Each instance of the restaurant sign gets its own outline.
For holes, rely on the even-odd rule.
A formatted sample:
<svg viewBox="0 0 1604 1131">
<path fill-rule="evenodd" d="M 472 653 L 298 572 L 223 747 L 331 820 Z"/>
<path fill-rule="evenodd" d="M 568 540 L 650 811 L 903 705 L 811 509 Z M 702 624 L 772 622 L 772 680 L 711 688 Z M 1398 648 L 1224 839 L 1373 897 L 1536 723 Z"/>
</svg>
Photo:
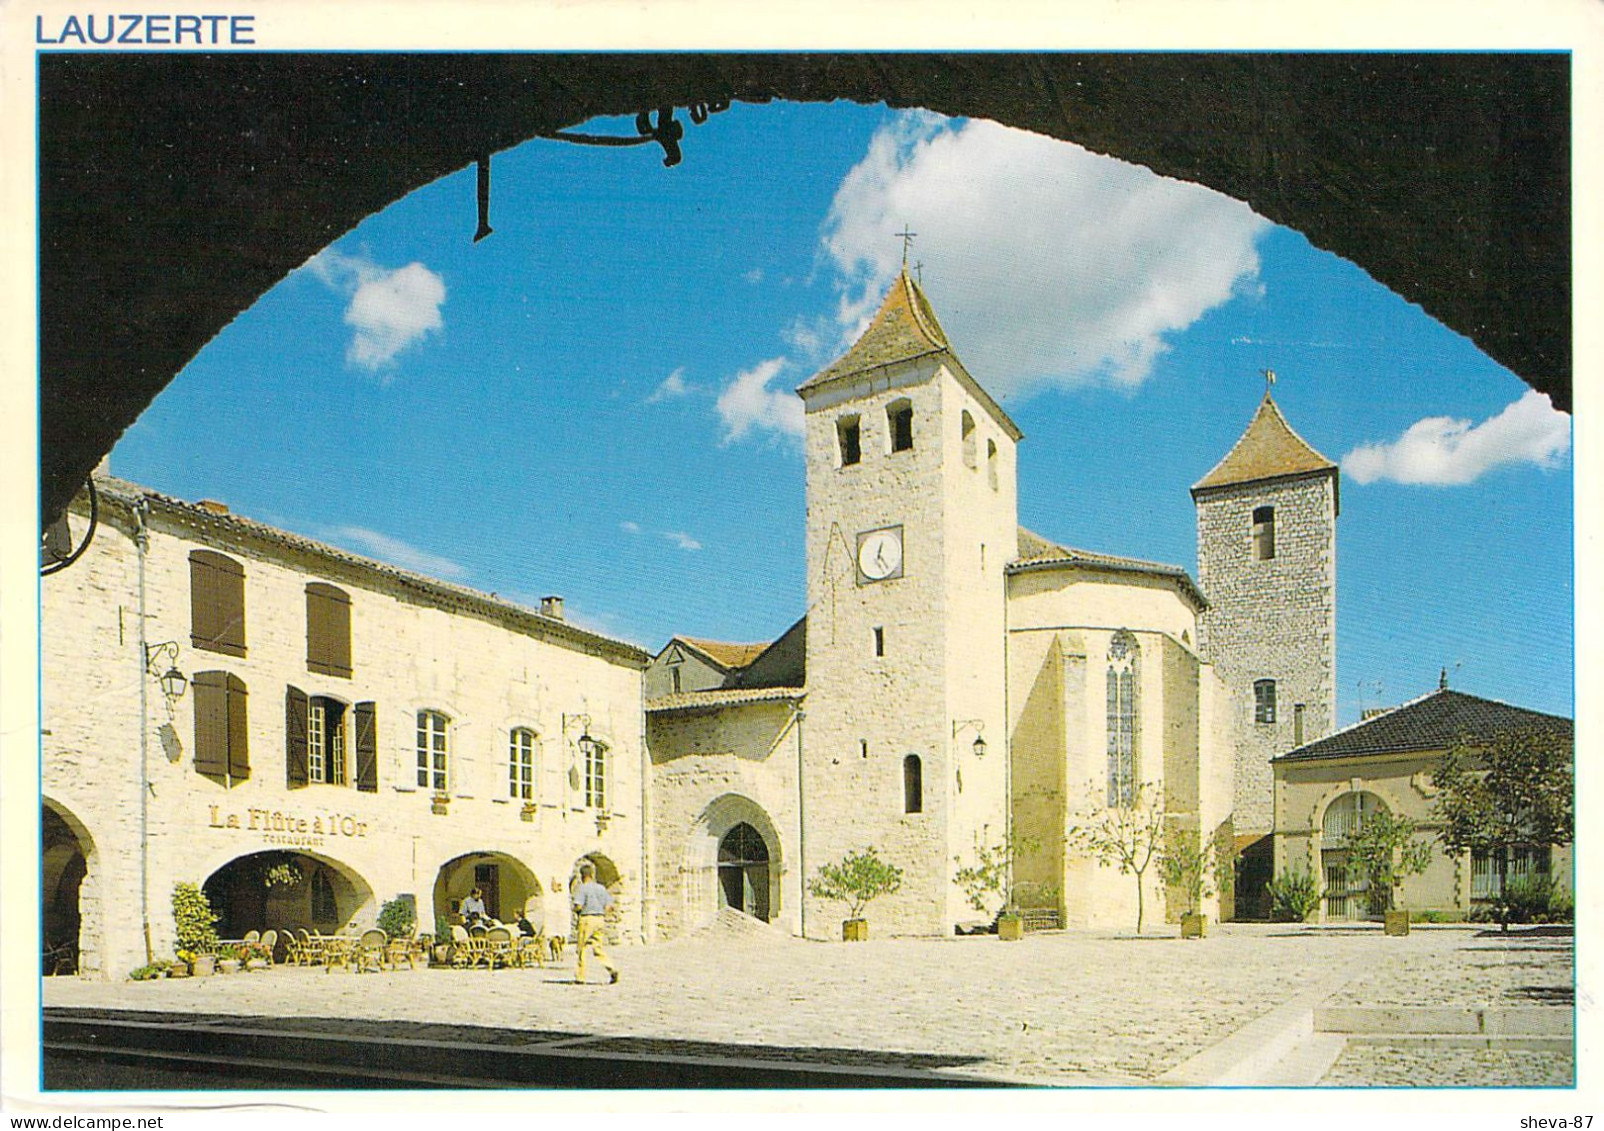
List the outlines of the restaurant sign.
<svg viewBox="0 0 1604 1131">
<path fill-rule="evenodd" d="M 247 808 L 242 812 L 224 812 L 219 805 L 209 805 L 209 828 L 257 832 L 262 834 L 265 843 L 283 847 L 322 847 L 328 839 L 364 838 L 367 834 L 369 825 L 351 815 L 335 811 L 317 812 L 310 815 L 273 809 Z"/>
</svg>

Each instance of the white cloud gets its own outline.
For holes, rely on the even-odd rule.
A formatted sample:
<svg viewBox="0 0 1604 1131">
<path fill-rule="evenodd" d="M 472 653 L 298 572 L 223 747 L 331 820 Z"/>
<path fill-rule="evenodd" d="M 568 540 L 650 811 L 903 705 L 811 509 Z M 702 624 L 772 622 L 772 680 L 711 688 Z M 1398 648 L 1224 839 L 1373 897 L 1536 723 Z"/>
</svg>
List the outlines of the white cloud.
<svg viewBox="0 0 1604 1131">
<path fill-rule="evenodd" d="M 1443 416 L 1425 418 L 1412 425 L 1396 441 L 1360 445 L 1342 458 L 1342 472 L 1362 485 L 1384 478 L 1401 483 L 1441 486 L 1469 484 L 1493 468 L 1512 463 L 1532 463 L 1545 468 L 1555 467 L 1571 447 L 1571 417 L 1553 408 L 1549 397 L 1532 389 L 1495 416 L 1472 427 L 1471 421 Z"/>
<path fill-rule="evenodd" d="M 694 391 L 695 387 L 684 381 L 684 367 L 679 367 L 668 375 L 646 399 L 643 403 L 648 405 L 682 397 Z"/>
<path fill-rule="evenodd" d="M 620 523 L 620 529 L 624 532 L 633 535 L 638 535 L 641 531 L 639 524 L 633 521 L 626 520 Z"/>
<path fill-rule="evenodd" d="M 867 156 L 842 179 L 824 227 L 824 251 L 841 278 L 837 318 L 843 347 L 860 333 L 901 264 L 902 246 L 893 235 L 907 223 L 918 236 L 909 259 L 924 262 L 924 284 L 958 353 L 989 390 L 1002 396 L 1048 385 L 1072 386 L 1098 381 L 1131 388 L 1144 380 L 1171 336 L 1238 294 L 1254 294 L 1260 264 L 1254 241 L 1271 226 L 1245 205 L 1207 189 L 1161 178 L 1145 169 L 1092 154 L 1076 146 L 980 120 L 956 124 L 924 111 L 902 115 L 873 135 Z"/>
<path fill-rule="evenodd" d="M 772 389 L 768 386 L 787 366 L 786 358 L 772 358 L 738 374 L 719 396 L 716 407 L 725 427 L 724 443 L 740 440 L 755 428 L 797 438 L 802 436 L 804 429 L 803 404 L 790 387 Z"/>
<path fill-rule="evenodd" d="M 306 264 L 320 280 L 334 290 L 351 298 L 343 319 L 354 331 L 346 353 L 347 362 L 374 372 L 390 365 L 399 353 L 444 326 L 440 311 L 447 292 L 442 278 L 417 261 L 396 269 L 385 269 L 364 256 L 350 256 L 329 247 Z"/>
<path fill-rule="evenodd" d="M 755 268 L 743 274 L 742 278 L 748 283 L 752 285 L 756 285 L 762 282 L 764 276 L 763 271 L 759 268 Z"/>
<path fill-rule="evenodd" d="M 328 530 L 325 536 L 331 541 L 348 545 L 361 552 L 399 567 L 443 579 L 458 579 L 469 573 L 466 567 L 452 560 L 415 547 L 404 541 L 367 528 L 352 526 L 340 526 Z"/>
<path fill-rule="evenodd" d="M 695 552 L 703 549 L 702 544 L 697 540 L 684 532 L 672 531 L 665 531 L 662 536 L 682 550 Z"/>
</svg>

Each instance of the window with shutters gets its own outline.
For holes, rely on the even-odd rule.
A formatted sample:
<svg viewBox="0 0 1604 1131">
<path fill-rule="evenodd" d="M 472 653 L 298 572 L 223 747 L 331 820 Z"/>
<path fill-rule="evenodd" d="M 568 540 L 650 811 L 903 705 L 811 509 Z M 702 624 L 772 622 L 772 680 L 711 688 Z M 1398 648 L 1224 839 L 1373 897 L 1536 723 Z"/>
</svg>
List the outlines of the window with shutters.
<svg viewBox="0 0 1604 1131">
<path fill-rule="evenodd" d="M 308 718 L 308 780 L 313 783 L 344 785 L 346 780 L 345 706 L 338 701 L 323 696 L 310 699 Z"/>
<path fill-rule="evenodd" d="M 607 774 L 608 748 L 606 744 L 598 740 L 593 740 L 585 749 L 585 803 L 587 807 L 600 810 L 607 810 Z"/>
<path fill-rule="evenodd" d="M 536 763 L 536 737 L 532 728 L 520 727 L 511 730 L 509 745 L 509 794 L 511 798 L 527 801 L 533 800 Z"/>
<path fill-rule="evenodd" d="M 192 679 L 195 725 L 194 759 L 196 772 L 217 780 L 230 787 L 249 778 L 247 694 L 246 685 L 238 677 L 223 671 L 196 672 Z"/>
<path fill-rule="evenodd" d="M 1109 651 L 1106 685 L 1107 804 L 1111 807 L 1128 808 L 1137 804 L 1137 761 L 1136 754 L 1139 726 L 1137 695 L 1140 650 L 1134 635 L 1123 629 L 1113 635 Z"/>
<path fill-rule="evenodd" d="M 192 628 L 191 640 L 194 647 L 238 657 L 246 656 L 244 582 L 244 570 L 240 563 L 222 554 L 207 550 L 195 550 L 190 553 Z"/>
<path fill-rule="evenodd" d="M 1276 722 L 1276 682 L 1271 679 L 1261 679 L 1254 682 L 1255 722 L 1261 724 L 1272 724 Z"/>
<path fill-rule="evenodd" d="M 342 589 L 320 582 L 311 582 L 306 587 L 307 668 L 313 672 L 344 678 L 352 677 L 350 598 Z"/>
<path fill-rule="evenodd" d="M 440 793 L 446 792 L 448 783 L 448 719 L 444 714 L 430 709 L 417 712 L 417 786 Z"/>
</svg>

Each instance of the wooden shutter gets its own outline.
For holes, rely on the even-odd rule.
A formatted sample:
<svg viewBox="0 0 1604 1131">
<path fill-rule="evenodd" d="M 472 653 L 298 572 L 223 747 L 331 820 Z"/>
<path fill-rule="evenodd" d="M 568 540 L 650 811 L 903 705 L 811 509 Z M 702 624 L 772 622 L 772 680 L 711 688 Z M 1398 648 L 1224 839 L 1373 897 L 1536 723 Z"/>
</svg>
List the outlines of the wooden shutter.
<svg viewBox="0 0 1604 1131">
<path fill-rule="evenodd" d="M 290 685 L 286 694 L 286 783 L 289 788 L 301 788 L 307 786 L 309 781 L 308 764 L 308 722 L 309 700 L 305 693 Z"/>
<path fill-rule="evenodd" d="M 376 706 L 374 702 L 358 702 L 354 708 L 356 764 L 356 786 L 360 791 L 377 792 Z"/>
<path fill-rule="evenodd" d="M 246 656 L 243 566 L 230 558 L 210 550 L 195 550 L 190 554 L 191 572 L 192 646 L 238 657 Z"/>
<path fill-rule="evenodd" d="M 229 674 L 226 679 L 228 751 L 228 771 L 231 781 L 242 781 L 249 778 L 247 706 L 246 684 L 236 676 Z"/>
<path fill-rule="evenodd" d="M 195 769 L 199 773 L 221 779 L 226 776 L 228 765 L 228 740 L 229 736 L 226 673 L 219 671 L 196 672 L 192 678 L 195 725 L 195 746 L 194 753 Z"/>
<path fill-rule="evenodd" d="M 350 599 L 344 591 L 325 583 L 313 582 L 306 586 L 307 637 L 307 663 L 309 670 L 343 678 L 352 677 Z"/>
</svg>

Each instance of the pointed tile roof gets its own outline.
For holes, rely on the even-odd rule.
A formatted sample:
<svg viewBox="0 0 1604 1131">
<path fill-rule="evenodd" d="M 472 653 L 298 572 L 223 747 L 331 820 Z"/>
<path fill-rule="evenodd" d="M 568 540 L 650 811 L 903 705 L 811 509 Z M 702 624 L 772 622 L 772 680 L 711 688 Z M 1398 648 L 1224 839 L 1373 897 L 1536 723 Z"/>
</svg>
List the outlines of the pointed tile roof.
<svg viewBox="0 0 1604 1131">
<path fill-rule="evenodd" d="M 1191 488 L 1194 498 L 1201 491 L 1270 479 L 1321 473 L 1337 474 L 1337 465 L 1319 453 L 1289 426 L 1268 391 L 1251 422 L 1236 443 L 1220 462 Z"/>
<path fill-rule="evenodd" d="M 1198 610 L 1207 609 L 1207 601 L 1187 571 L 1180 566 L 1068 547 L 1054 543 L 1021 526 L 1018 530 L 1019 557 L 1006 566 L 1006 573 L 1013 574 L 1041 569 L 1078 567 L 1109 572 L 1147 574 L 1173 579 Z"/>
<path fill-rule="evenodd" d="M 1534 731 L 1568 742 L 1573 740 L 1572 720 L 1537 712 L 1445 688 L 1441 688 L 1415 700 L 1281 755 L 1276 762 L 1298 762 L 1376 754 L 1443 750 L 1461 742 L 1475 743 L 1488 741 L 1500 733 Z"/>
<path fill-rule="evenodd" d="M 768 649 L 771 642 L 747 643 L 735 643 L 676 635 L 676 639 L 690 646 L 721 667 L 727 669 L 743 668 Z"/>
<path fill-rule="evenodd" d="M 954 352 L 924 292 L 904 268 L 892 284 L 866 330 L 841 357 L 796 388 L 804 396 L 815 389 L 880 368 L 938 355 L 1017 442 L 1022 436 L 1021 431 L 983 387 L 968 373 Z"/>
</svg>

